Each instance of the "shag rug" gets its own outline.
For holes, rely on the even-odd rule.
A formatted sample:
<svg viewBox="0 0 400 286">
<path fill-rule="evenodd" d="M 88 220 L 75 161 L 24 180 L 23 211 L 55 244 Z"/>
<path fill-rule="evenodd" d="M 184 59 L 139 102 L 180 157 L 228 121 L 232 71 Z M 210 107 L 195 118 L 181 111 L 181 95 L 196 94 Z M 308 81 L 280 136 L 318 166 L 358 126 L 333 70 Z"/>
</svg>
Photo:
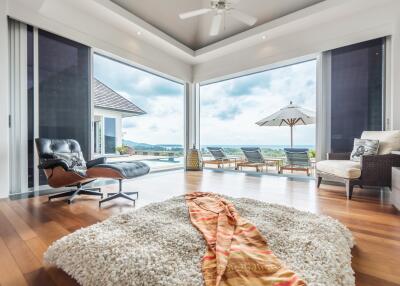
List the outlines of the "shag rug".
<svg viewBox="0 0 400 286">
<path fill-rule="evenodd" d="M 79 230 L 54 242 L 44 255 L 45 261 L 63 270 L 83 285 L 124 285 L 203 286 L 201 259 L 206 249 L 202 236 L 191 224 L 184 196 L 179 196 L 160 203 L 154 203 L 127 213 L 114 216 L 102 222 Z M 317 215 L 287 207 L 244 198 L 237 199 L 228 197 L 242 216 L 248 219 L 260 229 L 275 254 L 311 286 L 355 286 L 354 274 L 351 266 L 351 249 L 353 245 L 353 239 L 349 230 L 336 220 L 329 217 Z"/>
</svg>

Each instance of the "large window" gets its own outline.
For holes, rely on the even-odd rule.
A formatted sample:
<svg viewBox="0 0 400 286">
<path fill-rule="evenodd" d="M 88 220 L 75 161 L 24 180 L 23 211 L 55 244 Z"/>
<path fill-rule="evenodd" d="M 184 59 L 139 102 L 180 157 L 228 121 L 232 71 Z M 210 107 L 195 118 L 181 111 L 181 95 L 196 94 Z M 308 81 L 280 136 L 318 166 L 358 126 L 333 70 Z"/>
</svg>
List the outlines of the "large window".
<svg viewBox="0 0 400 286">
<path fill-rule="evenodd" d="M 95 137 L 99 138 L 98 134 L 104 133 L 104 152 L 109 154 L 118 152 L 127 155 L 117 160 L 144 160 L 154 169 L 182 166 L 184 133 L 184 86 L 178 83 L 95 53 L 93 74 L 96 87 L 93 89 L 94 107 Z M 95 151 L 100 151 L 99 144 L 94 141 Z M 100 122 L 105 122 L 103 131 Z"/>
<path fill-rule="evenodd" d="M 316 99 L 316 60 L 296 64 L 215 83 L 201 86 L 200 91 L 200 137 L 202 150 L 206 155 L 208 146 L 222 146 L 228 155 L 243 156 L 240 147 L 256 146 L 261 148 L 266 157 L 284 157 L 283 147 L 290 147 L 290 127 L 260 127 L 255 123 L 291 103 L 304 108 L 315 111 Z M 294 126 L 294 147 L 305 147 L 311 150 L 315 148 L 315 125 Z"/>
<path fill-rule="evenodd" d="M 383 130 L 384 126 L 383 114 L 384 78 L 384 39 L 378 39 L 337 49 L 331 52 L 331 69 L 332 73 L 331 84 L 331 148 L 333 152 L 348 152 L 352 150 L 354 138 L 359 138 L 361 134 L 364 130 Z"/>
</svg>

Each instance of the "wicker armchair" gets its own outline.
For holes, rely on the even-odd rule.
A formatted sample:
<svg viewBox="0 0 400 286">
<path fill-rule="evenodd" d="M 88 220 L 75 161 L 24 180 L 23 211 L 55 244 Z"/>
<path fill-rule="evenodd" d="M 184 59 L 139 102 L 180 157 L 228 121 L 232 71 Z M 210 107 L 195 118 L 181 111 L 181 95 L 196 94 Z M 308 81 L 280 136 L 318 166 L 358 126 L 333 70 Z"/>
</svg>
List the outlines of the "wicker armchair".
<svg viewBox="0 0 400 286">
<path fill-rule="evenodd" d="M 392 167 L 400 167 L 400 155 L 392 154 L 391 151 L 399 149 L 400 139 L 399 141 L 400 131 L 383 131 L 381 132 L 365 132 L 362 134 L 362 138 L 369 139 L 380 139 L 380 147 L 378 155 L 368 155 L 362 156 L 360 163 L 356 162 L 350 161 L 350 153 L 328 153 L 328 161 L 322 161 L 317 163 L 317 186 L 319 187 L 323 177 L 333 177 L 342 179 L 346 186 L 346 192 L 348 199 L 352 199 L 353 187 L 357 185 L 361 187 L 365 186 L 380 187 L 391 187 L 391 181 Z M 340 170 L 339 166 L 343 166 L 342 170 Z M 337 164 L 331 161 L 336 160 Z M 334 166 L 330 169 L 329 169 L 330 165 Z"/>
<path fill-rule="evenodd" d="M 350 200 L 352 196 L 353 187 L 357 185 L 361 187 L 365 186 L 384 187 L 391 187 L 391 173 L 392 175 L 391 167 L 400 167 L 400 155 L 390 154 L 384 155 L 373 155 L 363 156 L 361 162 L 361 176 L 357 179 L 345 180 L 346 186 L 346 192 Z M 351 152 L 347 153 L 328 153 L 328 160 L 349 160 Z M 323 175 L 318 177 L 318 188 L 320 184 Z"/>
</svg>

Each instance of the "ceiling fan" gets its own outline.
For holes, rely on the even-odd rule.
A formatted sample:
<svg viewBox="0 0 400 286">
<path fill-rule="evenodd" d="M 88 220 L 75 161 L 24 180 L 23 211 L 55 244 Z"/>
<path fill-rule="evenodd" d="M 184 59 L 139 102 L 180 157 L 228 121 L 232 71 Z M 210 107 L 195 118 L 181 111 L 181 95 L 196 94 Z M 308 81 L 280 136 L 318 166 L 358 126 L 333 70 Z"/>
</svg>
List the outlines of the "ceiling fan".
<svg viewBox="0 0 400 286">
<path fill-rule="evenodd" d="M 186 19 L 206 14 L 212 12 L 216 13 L 215 14 L 212 20 L 211 27 L 209 32 L 210 36 L 215 36 L 219 34 L 220 29 L 224 15 L 229 15 L 241 22 L 242 22 L 252 27 L 256 22 L 257 18 L 247 14 L 235 9 L 233 5 L 239 2 L 241 0 L 233 0 L 229 1 L 223 0 L 217 1 L 210 1 L 210 8 L 205 8 L 187 12 L 179 14 L 180 19 Z"/>
</svg>

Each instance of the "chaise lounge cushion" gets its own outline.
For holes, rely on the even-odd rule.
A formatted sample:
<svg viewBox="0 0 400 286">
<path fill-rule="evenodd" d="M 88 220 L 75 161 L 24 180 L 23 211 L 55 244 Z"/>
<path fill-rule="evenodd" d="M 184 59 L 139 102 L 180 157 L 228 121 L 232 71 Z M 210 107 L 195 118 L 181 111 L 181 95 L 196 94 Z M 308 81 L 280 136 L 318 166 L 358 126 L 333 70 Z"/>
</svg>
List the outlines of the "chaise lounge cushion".
<svg viewBox="0 0 400 286">
<path fill-rule="evenodd" d="M 392 151 L 396 151 L 400 150 L 400 130 L 395 130 L 391 131 L 364 131 L 361 136 L 361 139 L 379 140 L 379 146 L 378 155 L 390 154 Z"/>
<path fill-rule="evenodd" d="M 133 161 L 129 162 L 112 162 L 101 164 L 96 165 L 87 171 L 88 176 L 93 177 L 113 178 L 118 179 L 116 178 L 123 179 L 129 179 L 145 175 L 150 172 L 150 167 L 146 164 L 142 162 L 138 161 Z"/>
<path fill-rule="evenodd" d="M 348 179 L 356 179 L 360 177 L 361 175 L 361 166 L 360 162 L 357 162 L 349 160 L 327 160 L 323 161 L 317 162 L 316 167 L 318 171 L 318 172 L 322 172 L 328 174 L 333 175 L 337 177 Z"/>
</svg>

